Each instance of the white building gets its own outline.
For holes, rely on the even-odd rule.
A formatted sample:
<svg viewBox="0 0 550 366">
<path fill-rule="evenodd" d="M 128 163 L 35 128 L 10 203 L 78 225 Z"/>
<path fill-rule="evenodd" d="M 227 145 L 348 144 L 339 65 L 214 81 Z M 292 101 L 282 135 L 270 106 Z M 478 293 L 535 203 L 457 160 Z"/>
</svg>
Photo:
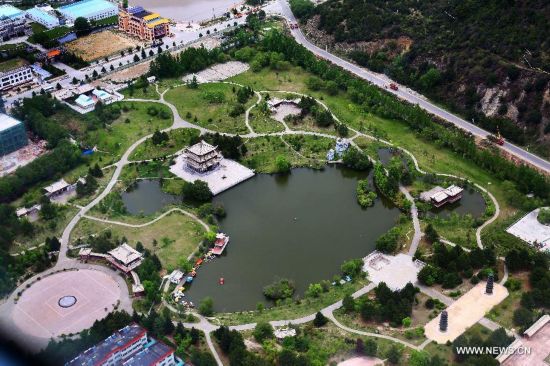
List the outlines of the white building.
<svg viewBox="0 0 550 366">
<path fill-rule="evenodd" d="M 59 19 L 55 16 L 54 9 L 48 5 L 43 6 L 36 6 L 26 11 L 26 16 L 33 21 L 40 24 L 49 29 L 51 29 L 60 25 Z"/>
<path fill-rule="evenodd" d="M 29 82 L 33 80 L 33 76 L 30 66 L 22 66 L 14 69 L 3 72 L 0 72 L 0 90 L 6 90 L 19 85 Z"/>
<path fill-rule="evenodd" d="M 98 89 L 94 89 L 92 92 L 92 93 L 98 100 L 99 101 L 105 104 L 109 103 L 113 100 L 113 96 L 110 94 L 102 90 Z"/>
<path fill-rule="evenodd" d="M 96 21 L 118 15 L 118 7 L 112 2 L 104 0 L 83 0 L 59 8 L 58 11 L 70 22 L 74 23 L 77 17 L 81 17 L 85 18 L 89 21 L 94 19 Z"/>
<path fill-rule="evenodd" d="M 95 102 L 92 97 L 83 94 L 76 98 L 75 100 L 75 104 L 81 108 L 85 110 L 90 110 L 94 108 L 95 106 Z"/>
</svg>

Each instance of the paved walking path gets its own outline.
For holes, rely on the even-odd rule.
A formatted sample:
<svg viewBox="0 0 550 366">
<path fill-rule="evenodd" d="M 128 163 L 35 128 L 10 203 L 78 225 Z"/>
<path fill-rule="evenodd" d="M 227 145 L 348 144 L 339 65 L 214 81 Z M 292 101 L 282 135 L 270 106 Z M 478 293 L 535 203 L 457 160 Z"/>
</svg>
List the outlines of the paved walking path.
<svg viewBox="0 0 550 366">
<path fill-rule="evenodd" d="M 161 219 L 172 212 L 178 211 L 195 219 L 208 230 L 208 226 L 194 215 L 184 210 L 176 208 L 169 211 L 147 223 L 141 224 L 130 224 L 109 220 L 100 219 L 87 214 L 90 210 L 109 194 L 114 187 L 124 167 L 131 162 L 128 158 L 138 146 L 153 135 L 147 135 L 134 142 L 126 151 L 118 162 L 114 164 L 115 170 L 104 190 L 88 204 L 80 209 L 66 227 L 62 234 L 60 254 L 56 265 L 48 271 L 58 270 L 64 268 L 76 268 L 81 265 L 78 261 L 67 257 L 67 250 L 69 246 L 70 234 L 82 217 L 102 222 L 130 227 L 141 227 L 149 225 Z M 165 104 L 171 111 L 174 117 L 173 125 L 162 131 L 169 131 L 182 128 L 191 128 L 199 130 L 201 134 L 208 133 L 218 133 L 191 123 L 181 118 L 175 106 L 164 99 L 165 91 L 160 94 L 160 100 L 154 100 L 134 98 L 127 101 Z M 274 133 L 256 133 L 248 123 L 249 112 L 261 99 L 260 92 L 254 92 L 258 97 L 256 104 L 248 109 L 246 115 L 246 123 L 249 133 L 241 137 L 246 138 L 252 138 L 266 136 L 307 135 L 336 139 L 337 136 L 324 133 L 309 131 L 290 130 Z M 320 311 L 333 321 L 335 325 L 344 330 L 353 333 L 388 339 L 399 343 L 414 349 L 420 349 L 419 347 L 399 339 L 389 336 L 355 330 L 341 324 L 334 318 L 333 311 L 343 306 L 341 300 L 324 308 Z M 413 222 L 414 234 L 409 251 L 409 255 L 414 255 L 422 234 L 420 228 L 417 209 L 412 197 L 404 187 L 399 188 L 411 203 L 411 214 Z M 194 327 L 204 332 L 206 336 L 207 343 L 218 364 L 222 365 L 220 358 L 216 351 L 209 334 L 218 327 L 205 318 L 201 316 L 199 323 L 183 323 L 187 327 Z M 311 314 L 297 319 L 270 321 L 272 325 L 277 327 L 292 324 L 302 324 L 313 320 L 316 314 Z M 430 288 L 424 288 L 423 291 L 433 297 L 438 298 L 444 303 L 451 304 L 453 300 Z M 372 290 L 376 285 L 372 283 L 352 294 L 354 298 L 361 296 Z M 349 129 L 355 133 L 354 137 L 361 136 L 393 146 L 390 142 L 382 140 L 355 130 Z M 230 329 L 241 330 L 253 329 L 256 323 L 230 326 Z M 479 186 L 477 187 L 487 192 L 495 204 L 496 212 L 490 222 L 494 221 L 498 215 L 498 204 L 492 195 L 483 188 Z M 418 171 L 427 174 L 418 167 L 417 159 L 408 151 L 401 149 L 411 156 Z M 318 103 L 328 110 L 331 110 L 321 101 L 317 100 Z M 226 133 L 219 133 L 230 137 L 235 134 Z M 175 308 L 165 303 L 171 310 L 177 312 Z M 341 123 L 337 117 L 332 115 L 337 122 Z M 482 247 L 480 238 L 477 244 Z M 24 282 L 22 286 L 35 278 Z M 292 93 L 298 95 L 304 95 L 299 93 Z"/>
</svg>

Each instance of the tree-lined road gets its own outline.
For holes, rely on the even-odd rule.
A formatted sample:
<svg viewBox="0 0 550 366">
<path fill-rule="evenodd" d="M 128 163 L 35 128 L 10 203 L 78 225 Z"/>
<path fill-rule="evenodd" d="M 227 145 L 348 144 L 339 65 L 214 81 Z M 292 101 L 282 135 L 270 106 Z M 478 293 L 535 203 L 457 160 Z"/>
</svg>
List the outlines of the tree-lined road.
<svg viewBox="0 0 550 366">
<path fill-rule="evenodd" d="M 360 67 L 316 46 L 307 39 L 299 28 L 289 30 L 295 40 L 316 55 L 331 62 L 336 65 L 341 67 L 350 72 L 395 95 L 399 98 L 416 105 L 430 113 L 451 123 L 458 127 L 471 133 L 481 138 L 485 138 L 491 133 L 443 109 L 432 103 L 426 98 L 404 86 L 399 85 L 385 75 L 376 73 Z M 550 162 L 523 149 L 506 141 L 501 148 L 522 161 L 536 167 L 549 174 L 550 172 Z M 282 14 L 289 22 L 293 23 L 297 22 L 286 0 L 278 0 Z M 392 90 L 388 88 L 389 83 L 394 83 L 399 86 L 398 90 Z"/>
</svg>

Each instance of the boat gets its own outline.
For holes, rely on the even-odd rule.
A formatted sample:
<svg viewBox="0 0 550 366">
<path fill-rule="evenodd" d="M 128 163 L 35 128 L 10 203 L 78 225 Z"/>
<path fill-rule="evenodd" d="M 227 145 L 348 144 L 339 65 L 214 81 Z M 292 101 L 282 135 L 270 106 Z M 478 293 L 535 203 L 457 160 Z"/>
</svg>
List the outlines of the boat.
<svg viewBox="0 0 550 366">
<path fill-rule="evenodd" d="M 223 277 L 222 276 L 219 280 L 219 284 L 222 285 L 224 285 L 225 281 Z"/>
<path fill-rule="evenodd" d="M 223 233 L 217 233 L 216 235 L 216 239 L 214 245 L 212 249 L 212 253 L 216 255 L 221 255 L 229 242 L 229 236 Z"/>
</svg>

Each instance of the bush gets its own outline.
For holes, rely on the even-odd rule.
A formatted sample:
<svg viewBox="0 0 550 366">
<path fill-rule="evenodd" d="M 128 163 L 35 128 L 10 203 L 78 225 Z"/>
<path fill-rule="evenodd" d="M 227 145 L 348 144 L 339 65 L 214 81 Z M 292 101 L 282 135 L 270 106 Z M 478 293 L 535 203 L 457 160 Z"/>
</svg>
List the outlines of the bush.
<svg viewBox="0 0 550 366">
<path fill-rule="evenodd" d="M 199 180 L 195 180 L 197 181 L 191 183 L 186 181 L 182 189 L 182 194 L 186 200 L 187 199 L 197 202 L 207 202 L 211 200 L 213 195 L 211 191 L 206 182 Z"/>
<path fill-rule="evenodd" d="M 361 273 L 362 269 L 363 263 L 362 259 L 358 258 L 360 259 L 354 259 L 346 261 L 341 265 L 341 270 L 345 276 L 346 275 L 347 275 L 353 278 L 355 278 Z"/>
<path fill-rule="evenodd" d="M 283 278 L 276 281 L 272 284 L 268 285 L 263 288 L 263 292 L 264 296 L 272 300 L 278 300 L 292 297 L 295 291 L 295 286 L 294 282 L 288 279 Z"/>
<path fill-rule="evenodd" d="M 376 249 L 384 253 L 392 253 L 396 251 L 398 245 L 398 241 L 400 234 L 399 228 L 393 227 L 385 233 L 380 236 L 376 241 Z"/>
<path fill-rule="evenodd" d="M 203 299 L 202 299 L 199 305 L 198 310 L 201 315 L 206 316 L 212 316 L 214 312 L 213 307 L 213 300 L 211 297 L 207 297 Z"/>
<path fill-rule="evenodd" d="M 541 208 L 537 216 L 538 221 L 543 224 L 548 225 L 550 225 L 550 209 L 548 208 Z"/>
<path fill-rule="evenodd" d="M 313 325 L 316 327 L 321 327 L 327 324 L 328 320 L 321 312 L 317 312 L 315 317 L 313 321 Z"/>
<path fill-rule="evenodd" d="M 256 340 L 257 341 L 261 343 L 267 339 L 270 339 L 274 337 L 274 331 L 272 326 L 267 322 L 258 322 L 253 332 L 253 335 Z"/>
</svg>

